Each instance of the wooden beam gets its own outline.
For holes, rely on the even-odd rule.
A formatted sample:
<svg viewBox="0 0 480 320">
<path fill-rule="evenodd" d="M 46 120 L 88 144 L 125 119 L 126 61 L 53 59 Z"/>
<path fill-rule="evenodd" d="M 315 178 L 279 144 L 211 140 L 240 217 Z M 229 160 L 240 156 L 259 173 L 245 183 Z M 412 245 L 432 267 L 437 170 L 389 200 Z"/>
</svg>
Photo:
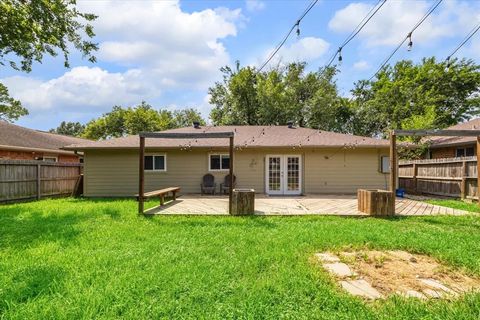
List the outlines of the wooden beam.
<svg viewBox="0 0 480 320">
<path fill-rule="evenodd" d="M 396 145 L 396 136 L 394 131 L 393 131 L 391 132 L 390 133 L 390 191 L 394 193 L 394 195 L 396 191 L 397 169 L 397 162 L 396 158 L 397 154 Z"/>
<path fill-rule="evenodd" d="M 139 214 L 143 214 L 144 210 L 144 164 L 145 142 L 145 137 L 140 136 L 139 160 L 139 190 L 138 195 L 139 193 L 138 204 L 138 212 Z"/>
<path fill-rule="evenodd" d="M 394 130 L 394 134 L 397 136 L 471 136 L 476 137 L 480 136 L 480 130 Z"/>
<path fill-rule="evenodd" d="M 229 214 L 232 214 L 232 208 L 233 190 L 234 176 L 233 169 L 234 163 L 233 159 L 234 155 L 233 149 L 234 151 L 234 137 L 232 136 L 228 139 L 230 140 L 229 151 L 229 175 L 230 179 L 229 194 Z"/>
<path fill-rule="evenodd" d="M 192 139 L 213 138 L 230 138 L 234 136 L 234 132 L 218 132 L 190 133 L 156 132 L 142 132 L 138 135 L 141 137 L 148 138 L 156 138 L 179 139 Z"/>
</svg>

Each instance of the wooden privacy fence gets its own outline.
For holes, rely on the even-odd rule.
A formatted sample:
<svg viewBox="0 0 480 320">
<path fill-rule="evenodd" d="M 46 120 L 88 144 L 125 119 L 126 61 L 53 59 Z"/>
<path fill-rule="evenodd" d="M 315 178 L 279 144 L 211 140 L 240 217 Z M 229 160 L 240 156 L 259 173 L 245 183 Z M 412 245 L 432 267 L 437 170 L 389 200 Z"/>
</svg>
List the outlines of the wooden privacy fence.
<svg viewBox="0 0 480 320">
<path fill-rule="evenodd" d="M 8 202 L 20 200 L 37 199 L 44 197 L 67 195 L 73 194 L 76 189 L 80 188 L 81 180 L 81 176 L 83 165 L 79 163 L 53 163 L 41 161 L 27 160 L 0 160 L 0 202 Z"/>
<path fill-rule="evenodd" d="M 399 182 L 399 187 L 405 189 L 407 193 L 418 194 L 428 194 L 455 197 L 466 199 L 478 199 L 477 173 L 477 157 L 470 157 L 443 159 L 415 160 L 416 161 L 401 161 L 398 168 Z"/>
</svg>

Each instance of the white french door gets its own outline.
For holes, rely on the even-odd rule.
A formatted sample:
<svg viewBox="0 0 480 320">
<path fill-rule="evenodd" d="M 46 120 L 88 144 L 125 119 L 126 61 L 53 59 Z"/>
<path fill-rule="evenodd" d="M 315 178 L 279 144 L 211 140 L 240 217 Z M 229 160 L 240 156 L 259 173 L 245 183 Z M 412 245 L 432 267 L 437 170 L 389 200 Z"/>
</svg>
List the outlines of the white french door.
<svg viewBox="0 0 480 320">
<path fill-rule="evenodd" d="M 301 155 L 268 155 L 266 158 L 266 193 L 272 195 L 297 195 L 301 194 L 302 176 L 302 172 Z"/>
</svg>

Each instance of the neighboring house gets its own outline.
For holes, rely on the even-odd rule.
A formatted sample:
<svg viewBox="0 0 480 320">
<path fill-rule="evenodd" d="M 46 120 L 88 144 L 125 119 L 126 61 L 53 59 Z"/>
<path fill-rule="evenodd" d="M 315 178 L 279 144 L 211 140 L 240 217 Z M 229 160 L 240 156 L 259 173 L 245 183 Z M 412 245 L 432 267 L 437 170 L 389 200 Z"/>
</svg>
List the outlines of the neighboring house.
<svg viewBox="0 0 480 320">
<path fill-rule="evenodd" d="M 427 140 L 430 144 L 429 150 L 426 155 L 426 158 L 430 159 L 459 157 L 476 156 L 476 147 L 477 137 L 470 137 L 432 137 Z M 480 118 L 472 120 L 449 127 L 447 130 L 480 130 Z"/>
<path fill-rule="evenodd" d="M 29 160 L 39 160 L 55 162 L 81 162 L 82 156 L 72 151 L 62 150 L 62 146 L 78 143 L 85 143 L 89 140 L 51 133 L 31 129 L 8 123 L 4 121 L 0 121 L 0 159 Z"/>
<path fill-rule="evenodd" d="M 358 188 L 388 188 L 388 141 L 311 129 L 282 126 L 208 126 L 204 127 L 191 127 L 169 130 L 164 132 L 234 132 L 234 173 L 237 179 L 237 188 L 254 188 L 257 193 L 264 193 L 272 195 L 296 195 L 310 193 L 334 193 L 338 194 L 355 193 Z M 218 187 L 228 173 L 229 166 L 228 139 L 180 139 L 147 138 L 146 143 L 145 170 L 145 190 L 149 191 L 171 186 L 180 186 L 183 193 L 200 193 L 200 184 L 204 175 L 210 173 L 215 176 Z M 98 196 L 132 196 L 138 192 L 139 148 L 139 136 L 128 136 L 104 141 L 88 142 L 66 147 L 66 149 L 84 152 L 84 195 L 93 197 Z"/>
</svg>

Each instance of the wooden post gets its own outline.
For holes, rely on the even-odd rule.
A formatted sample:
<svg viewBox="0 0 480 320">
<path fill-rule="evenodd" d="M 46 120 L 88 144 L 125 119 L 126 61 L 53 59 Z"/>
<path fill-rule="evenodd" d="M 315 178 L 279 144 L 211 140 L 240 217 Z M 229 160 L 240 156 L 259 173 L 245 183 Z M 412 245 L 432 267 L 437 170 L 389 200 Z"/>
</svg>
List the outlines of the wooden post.
<svg viewBox="0 0 480 320">
<path fill-rule="evenodd" d="M 462 173 L 461 179 L 462 177 L 461 184 L 461 198 L 463 201 L 466 197 L 466 191 L 467 193 L 466 186 L 466 178 L 467 174 L 466 171 L 467 169 L 466 160 L 464 160 L 463 159 L 462 164 L 461 175 Z"/>
<path fill-rule="evenodd" d="M 37 164 L 36 169 L 36 198 L 38 201 L 41 197 L 41 164 Z"/>
<path fill-rule="evenodd" d="M 477 197 L 478 197 L 477 201 L 479 208 L 480 206 L 480 136 L 478 136 L 477 139 L 477 178 Z"/>
<path fill-rule="evenodd" d="M 139 166 L 139 190 L 138 195 L 139 193 L 138 204 L 138 212 L 139 214 L 143 214 L 144 210 L 144 164 L 145 142 L 145 137 L 141 136 L 140 135 Z"/>
<path fill-rule="evenodd" d="M 396 136 L 394 131 L 391 131 L 390 134 L 390 191 L 394 193 L 395 196 L 396 191 L 397 169 L 397 163 L 396 158 L 397 154 L 396 145 Z"/>
<path fill-rule="evenodd" d="M 417 165 L 414 161 L 413 166 L 413 193 L 416 194 L 417 192 L 417 183 L 418 167 Z"/>
<path fill-rule="evenodd" d="M 234 141 L 234 137 L 232 136 L 228 139 L 230 140 L 229 149 L 229 161 L 230 159 L 229 168 L 230 183 L 229 190 L 229 214 L 232 214 L 232 207 L 233 187 L 234 180 L 233 165 L 234 161 L 233 157 Z"/>
</svg>

